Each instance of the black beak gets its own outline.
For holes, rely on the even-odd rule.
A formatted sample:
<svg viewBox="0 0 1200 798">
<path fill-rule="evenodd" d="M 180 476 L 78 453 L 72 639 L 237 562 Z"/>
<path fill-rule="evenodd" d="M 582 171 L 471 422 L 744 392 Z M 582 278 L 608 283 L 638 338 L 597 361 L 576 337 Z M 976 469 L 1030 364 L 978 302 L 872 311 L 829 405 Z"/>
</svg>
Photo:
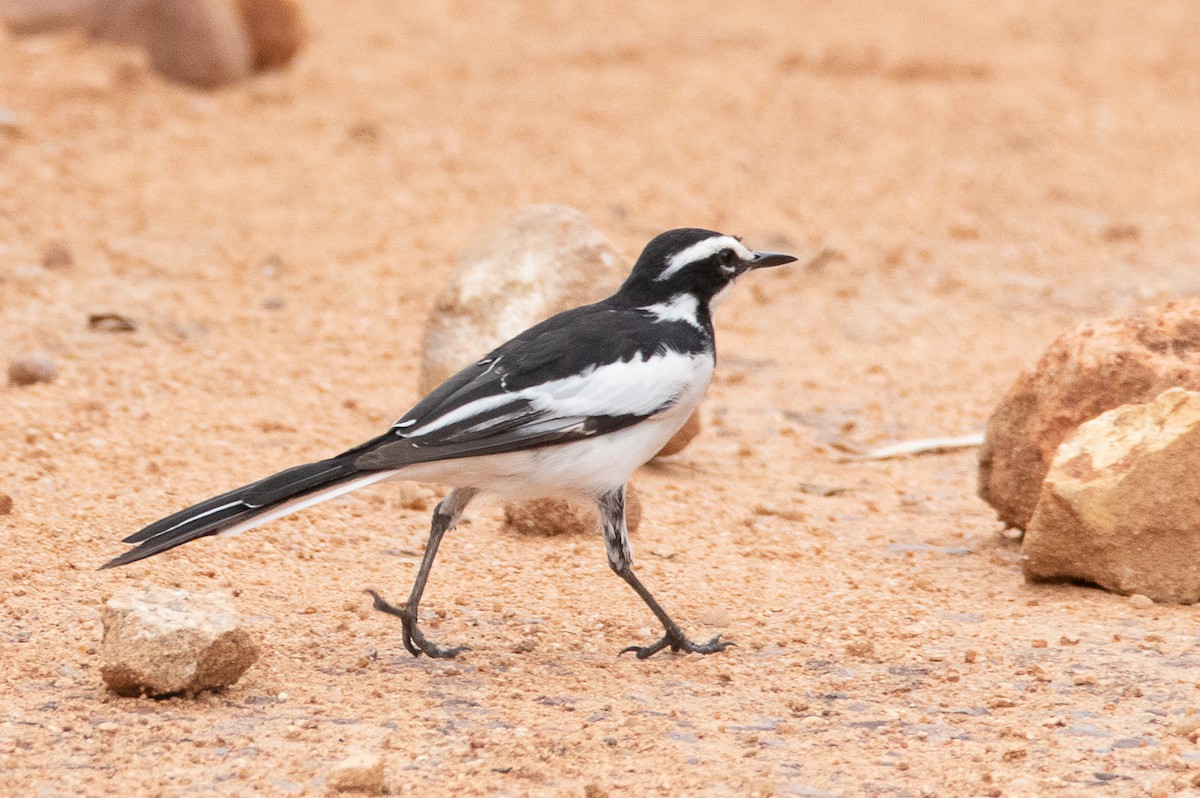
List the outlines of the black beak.
<svg viewBox="0 0 1200 798">
<path fill-rule="evenodd" d="M 787 254 L 766 252 L 755 252 L 753 258 L 750 262 L 749 268 L 754 269 L 778 266 L 797 261 L 796 257 Z"/>
</svg>

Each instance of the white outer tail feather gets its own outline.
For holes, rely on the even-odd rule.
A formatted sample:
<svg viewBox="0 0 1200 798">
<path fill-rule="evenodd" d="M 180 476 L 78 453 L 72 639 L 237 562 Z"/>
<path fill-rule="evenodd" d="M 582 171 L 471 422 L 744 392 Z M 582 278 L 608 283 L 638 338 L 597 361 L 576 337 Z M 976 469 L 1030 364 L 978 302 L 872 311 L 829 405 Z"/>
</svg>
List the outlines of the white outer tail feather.
<svg viewBox="0 0 1200 798">
<path fill-rule="evenodd" d="M 322 502 L 395 476 L 399 470 L 395 470 L 372 472 L 354 479 L 334 485 L 328 488 L 301 496 L 276 506 L 266 512 L 248 519 L 219 532 L 219 536 L 233 536 Z"/>
</svg>

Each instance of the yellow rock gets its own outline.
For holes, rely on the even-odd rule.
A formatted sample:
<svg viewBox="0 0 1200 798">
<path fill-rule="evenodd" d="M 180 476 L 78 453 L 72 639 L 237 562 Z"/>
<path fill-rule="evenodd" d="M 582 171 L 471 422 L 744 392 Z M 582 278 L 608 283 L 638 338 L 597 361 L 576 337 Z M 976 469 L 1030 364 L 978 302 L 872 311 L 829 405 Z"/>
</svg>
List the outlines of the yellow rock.
<svg viewBox="0 0 1200 798">
<path fill-rule="evenodd" d="M 1061 444 L 1051 465 L 1023 543 L 1024 574 L 1031 581 L 1085 581 L 1125 595 L 1142 594 L 1157 602 L 1192 603 L 1200 600 L 1200 393 L 1173 387 L 1146 404 L 1120 406 L 1084 424 Z"/>
</svg>

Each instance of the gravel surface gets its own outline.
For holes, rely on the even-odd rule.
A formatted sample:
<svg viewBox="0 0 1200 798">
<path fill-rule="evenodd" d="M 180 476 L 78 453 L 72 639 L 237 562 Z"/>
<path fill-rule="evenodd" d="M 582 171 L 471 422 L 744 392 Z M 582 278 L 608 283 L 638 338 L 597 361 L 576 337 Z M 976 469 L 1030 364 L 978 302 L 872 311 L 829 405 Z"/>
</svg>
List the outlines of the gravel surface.
<svg viewBox="0 0 1200 798">
<path fill-rule="evenodd" d="M 977 431 L 1019 370 L 1067 325 L 1200 289 L 1200 11 L 1193 2 L 828 3 L 750 2 L 471 3 L 309 0 L 310 41 L 292 68 L 209 95 L 162 83 L 133 51 L 68 35 L 0 41 L 0 141 L 0 353 L 48 352 L 59 368 L 55 382 L 0 390 L 0 492 L 13 499 L 0 524 L 0 795 L 327 795 L 333 765 L 356 752 L 383 758 L 387 788 L 396 795 L 1164 796 L 1186 794 L 1200 773 L 1197 610 L 1127 599 L 1080 586 L 1026 586 L 1015 549 L 976 494 L 972 451 L 876 462 L 844 460 L 844 450 Z M 488 219 L 534 201 L 576 206 L 629 255 L 665 228 L 694 224 L 744 235 L 753 247 L 794 251 L 801 263 L 750 278 L 718 313 L 721 360 L 701 435 L 675 460 L 637 474 L 646 514 L 633 545 L 641 577 L 694 638 L 720 633 L 739 645 L 717 656 L 616 657 L 620 648 L 657 637 L 652 616 L 607 567 L 598 535 L 531 537 L 505 532 L 494 504 L 446 538 L 423 605 L 430 639 L 474 649 L 453 663 L 408 657 L 393 619 L 369 610 L 366 586 L 401 600 L 418 565 L 434 491 L 382 485 L 234 538 L 204 540 L 142 564 L 96 573 L 129 533 L 183 505 L 374 436 L 415 401 L 420 334 L 430 305 L 461 249 Z M 264 641 L 260 661 L 225 692 L 157 701 L 109 696 L 99 678 L 100 604 L 116 591 L 149 586 L 231 590 Z M 93 314 L 115 314 L 134 328 L 116 335 L 87 325 Z M 71 269 L 43 269 L 43 253 L 54 244 L 71 252 Z"/>
</svg>

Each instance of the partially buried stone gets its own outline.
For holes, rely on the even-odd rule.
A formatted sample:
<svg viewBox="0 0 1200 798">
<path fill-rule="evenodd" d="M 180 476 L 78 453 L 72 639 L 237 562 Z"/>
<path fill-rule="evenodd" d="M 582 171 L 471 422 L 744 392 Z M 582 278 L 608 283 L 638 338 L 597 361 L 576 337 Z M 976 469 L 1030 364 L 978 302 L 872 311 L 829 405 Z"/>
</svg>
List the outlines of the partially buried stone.
<svg viewBox="0 0 1200 798">
<path fill-rule="evenodd" d="M 598 530 L 600 526 L 599 514 L 594 505 L 555 499 L 541 499 L 518 503 L 511 503 L 504 506 L 505 526 L 518 534 L 534 536 L 552 536 Z M 629 532 L 634 533 L 639 528 L 642 515 L 642 503 L 637 492 L 630 483 L 626 497 L 626 524 Z"/>
<path fill-rule="evenodd" d="M 1176 389 L 1168 390 L 1149 403 L 1116 408 L 1080 426 L 1058 449 L 1021 547 L 1024 572 L 1029 581 L 1083 581 L 1126 595 L 1142 594 L 1130 602 L 1196 603 L 1200 595 L 1200 393 Z"/>
<path fill-rule="evenodd" d="M 9 363 L 7 377 L 10 385 L 20 387 L 41 383 L 47 383 L 53 381 L 57 374 L 57 368 L 54 362 L 49 356 L 42 355 L 12 359 Z"/>
<path fill-rule="evenodd" d="M 385 776 L 383 758 L 376 754 L 359 753 L 348 756 L 334 765 L 329 774 L 329 785 L 338 792 L 358 792 L 377 795 L 383 793 L 385 788 Z"/>
<path fill-rule="evenodd" d="M 102 610 L 104 634 L 101 650 L 101 676 L 110 689 L 119 694 L 132 696 L 143 694 L 155 697 L 182 693 L 191 695 L 206 689 L 219 688 L 235 683 L 259 657 L 259 647 L 254 637 L 244 626 L 228 598 L 221 593 L 192 593 L 181 590 L 151 588 L 143 592 L 110 599 Z"/>
</svg>

